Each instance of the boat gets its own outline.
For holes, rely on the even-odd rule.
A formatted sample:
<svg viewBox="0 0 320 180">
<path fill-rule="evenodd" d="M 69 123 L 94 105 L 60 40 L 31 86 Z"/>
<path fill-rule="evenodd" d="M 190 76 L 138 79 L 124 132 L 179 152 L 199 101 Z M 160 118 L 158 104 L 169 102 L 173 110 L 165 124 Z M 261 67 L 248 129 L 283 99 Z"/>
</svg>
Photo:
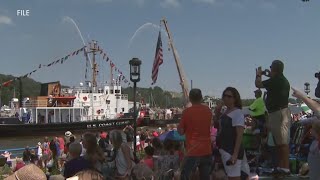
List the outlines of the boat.
<svg viewBox="0 0 320 180">
<path fill-rule="evenodd" d="M 93 56 L 92 60 L 93 68 L 93 72 L 92 81 L 80 82 L 78 87 L 71 87 L 63 88 L 59 81 L 41 84 L 41 87 L 39 96 L 22 98 L 21 95 L 19 101 L 15 97 L 11 102 L 13 113 L 8 117 L 0 117 L 0 131 L 3 137 L 11 136 L 42 135 L 70 131 L 99 131 L 111 129 L 124 128 L 125 126 L 133 124 L 133 115 L 129 108 L 128 94 L 122 94 L 121 78 L 113 79 L 112 75 L 109 83 L 104 83 L 99 86 L 96 80 L 98 70 L 96 69 L 97 65 L 94 56 L 98 50 L 96 40 L 90 46 L 88 52 L 92 52 Z M 169 123 L 178 123 L 179 119 L 167 120 L 163 121 L 159 120 L 150 120 L 144 117 L 145 121 L 140 121 L 138 126 L 164 126 Z M 22 94 L 22 87 L 20 87 L 20 94 Z M 130 115 L 124 118 L 124 114 Z"/>
<path fill-rule="evenodd" d="M 129 113 L 128 96 L 122 93 L 120 84 L 109 85 L 105 85 L 101 88 L 92 88 L 88 82 L 86 87 L 81 84 L 81 87 L 67 88 L 62 89 L 59 82 L 52 82 L 50 83 L 41 84 L 41 95 L 36 97 L 29 97 L 24 99 L 22 103 L 23 107 L 18 109 L 14 115 L 0 118 L 0 130 L 3 137 L 13 136 L 40 135 L 45 135 L 69 131 L 76 132 L 109 130 L 118 128 L 121 129 L 133 123 L 133 112 Z M 165 120 L 151 120 L 147 118 L 141 121 L 139 117 L 139 126 L 152 126 L 159 127 L 171 123 L 178 123 L 179 119 Z M 17 102 L 14 102 L 14 106 L 17 106 Z M 126 117 L 122 116 L 126 113 Z"/>
</svg>

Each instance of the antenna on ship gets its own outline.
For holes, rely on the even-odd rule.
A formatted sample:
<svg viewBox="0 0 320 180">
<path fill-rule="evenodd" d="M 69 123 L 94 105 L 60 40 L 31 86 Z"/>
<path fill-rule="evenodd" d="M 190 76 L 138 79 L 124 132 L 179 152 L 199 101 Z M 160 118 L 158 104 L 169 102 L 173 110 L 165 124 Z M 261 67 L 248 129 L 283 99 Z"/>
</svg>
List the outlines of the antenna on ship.
<svg viewBox="0 0 320 180">
<path fill-rule="evenodd" d="M 92 55 L 92 87 L 97 87 L 97 76 L 98 72 L 97 65 L 95 58 L 96 52 L 101 51 L 99 48 L 98 44 L 97 46 L 97 42 L 96 40 L 92 40 L 93 43 L 90 43 L 90 48 L 88 53 L 92 53 L 93 57 Z"/>
<path fill-rule="evenodd" d="M 93 94 L 96 89 L 97 85 L 97 83 L 98 67 L 95 58 L 95 56 L 97 52 L 102 51 L 99 48 L 99 47 L 96 40 L 92 40 L 92 43 L 90 43 L 89 51 L 86 53 L 92 53 L 92 77 L 91 94 L 91 100 L 92 116 L 92 121 L 94 118 L 94 111 Z"/>
<path fill-rule="evenodd" d="M 113 80 L 113 66 L 110 60 L 110 84 L 112 87 L 114 83 Z"/>
</svg>

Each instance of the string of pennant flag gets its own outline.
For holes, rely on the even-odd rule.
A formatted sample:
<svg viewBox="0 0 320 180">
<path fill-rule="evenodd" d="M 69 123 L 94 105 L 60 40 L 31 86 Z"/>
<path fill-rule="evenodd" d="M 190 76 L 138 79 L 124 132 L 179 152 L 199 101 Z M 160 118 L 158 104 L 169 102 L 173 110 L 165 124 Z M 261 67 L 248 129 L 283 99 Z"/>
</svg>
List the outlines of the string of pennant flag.
<svg viewBox="0 0 320 180">
<path fill-rule="evenodd" d="M 8 86 L 14 81 L 18 79 L 25 78 L 30 76 L 34 73 L 40 69 L 44 67 L 50 67 L 59 63 L 63 64 L 63 63 L 69 59 L 69 57 L 74 56 L 79 54 L 80 52 L 85 50 L 86 46 L 85 46 L 81 48 L 77 50 L 76 50 L 62 58 L 51 62 L 52 63 L 46 64 L 39 64 L 38 68 L 22 76 L 13 78 L 13 79 L 7 81 L 0 84 L 0 88 L 3 87 Z"/>
<path fill-rule="evenodd" d="M 98 48 L 98 52 L 102 58 L 102 59 L 106 61 L 104 62 L 110 63 L 110 65 L 113 69 L 114 67 L 115 73 L 116 71 L 119 75 L 119 80 L 121 79 L 124 83 L 128 84 L 129 87 L 131 84 L 129 80 L 125 77 L 123 73 L 115 64 L 109 57 L 107 53 L 101 48 L 100 47 L 99 45 Z M 85 50 L 85 55 L 88 63 L 88 54 Z M 87 70 L 86 71 L 87 73 Z"/>
<path fill-rule="evenodd" d="M 71 57 L 77 55 L 81 52 L 84 52 L 84 54 L 86 58 L 86 66 L 88 66 L 88 54 L 86 50 L 86 46 L 83 46 L 83 47 L 77 50 L 76 50 L 60 59 L 50 62 L 52 63 L 46 64 L 39 64 L 38 68 L 22 76 L 13 78 L 13 79 L 7 81 L 0 84 L 0 88 L 8 86 L 13 82 L 18 79 L 25 78 L 30 76 L 34 73 L 40 69 L 44 67 L 50 67 L 59 63 L 62 64 L 68 60 L 70 56 Z M 123 74 L 122 71 L 120 71 L 110 59 L 105 52 L 101 49 L 100 51 L 100 55 L 103 54 L 103 60 L 105 60 L 107 62 L 111 61 L 110 62 L 110 66 L 116 69 L 114 70 L 119 73 L 121 76 L 122 80 L 130 86 L 130 83 Z M 85 76 L 87 76 L 87 69 L 86 67 L 86 72 Z"/>
</svg>

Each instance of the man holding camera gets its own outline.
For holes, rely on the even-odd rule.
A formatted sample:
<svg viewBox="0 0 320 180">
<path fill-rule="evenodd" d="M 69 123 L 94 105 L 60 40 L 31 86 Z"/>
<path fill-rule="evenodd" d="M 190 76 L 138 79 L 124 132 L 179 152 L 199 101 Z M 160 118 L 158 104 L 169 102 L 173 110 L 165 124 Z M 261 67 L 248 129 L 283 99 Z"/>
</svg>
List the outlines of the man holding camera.
<svg viewBox="0 0 320 180">
<path fill-rule="evenodd" d="M 279 60 L 274 60 L 271 65 L 269 70 L 262 71 L 260 66 L 256 71 L 256 75 L 255 84 L 257 88 L 265 88 L 267 91 L 266 103 L 266 107 L 268 112 L 268 123 L 267 127 L 271 132 L 275 141 L 276 147 L 279 155 L 279 159 L 278 168 L 274 169 L 274 173 L 282 175 L 290 175 L 289 164 L 289 142 L 290 138 L 289 136 L 291 116 L 288 107 L 288 101 L 290 89 L 290 85 L 287 79 L 283 74 L 284 66 L 283 62 Z M 261 75 L 269 76 L 269 79 L 262 81 Z"/>
</svg>

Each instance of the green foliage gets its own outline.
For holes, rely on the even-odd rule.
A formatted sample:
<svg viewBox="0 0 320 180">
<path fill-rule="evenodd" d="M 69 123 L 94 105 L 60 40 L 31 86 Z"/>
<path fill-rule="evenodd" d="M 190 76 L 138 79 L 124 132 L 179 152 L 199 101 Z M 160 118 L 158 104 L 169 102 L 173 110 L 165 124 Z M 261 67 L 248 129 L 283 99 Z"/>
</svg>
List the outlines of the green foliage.
<svg viewBox="0 0 320 180">
<path fill-rule="evenodd" d="M 304 102 L 302 100 L 297 98 L 296 101 L 298 104 L 302 104 Z"/>
<path fill-rule="evenodd" d="M 242 106 L 244 107 L 249 106 L 253 103 L 255 99 L 242 99 Z"/>
<path fill-rule="evenodd" d="M 145 102 L 146 103 L 150 103 L 151 106 L 162 107 L 160 108 L 175 107 L 182 107 L 183 103 L 182 97 L 182 93 L 175 93 L 163 90 L 163 89 L 157 86 L 153 87 L 155 88 L 148 87 L 150 88 L 137 88 L 137 94 L 136 98 L 139 102 L 142 98 Z M 128 94 L 129 100 L 129 101 L 133 101 L 133 90 L 132 86 L 127 88 L 122 88 L 123 94 Z"/>
<path fill-rule="evenodd" d="M 153 108 L 154 106 L 163 108 L 176 107 L 183 107 L 183 96 L 181 92 L 172 92 L 163 90 L 161 87 L 156 86 L 152 88 L 151 87 L 147 88 L 137 88 L 137 101 L 140 101 L 142 98 L 146 103 L 150 103 Z M 19 98 L 20 88 L 19 84 L 19 80 L 15 80 L 17 81 L 12 82 L 9 86 L 0 88 L 1 103 L 8 105 L 9 101 L 13 98 L 14 92 L 15 91 L 16 98 Z M 28 97 L 39 96 L 40 92 L 41 83 L 34 80 L 30 78 L 22 78 L 23 90 L 23 97 Z M 122 88 L 123 94 L 128 94 L 129 100 L 133 101 L 133 87 Z M 0 74 L 0 84 L 15 78 L 14 76 L 10 75 L 6 75 Z M 249 106 L 255 99 L 242 99 L 243 106 Z M 62 86 L 63 88 L 68 86 Z M 217 100 L 212 101 L 218 101 Z"/>
<path fill-rule="evenodd" d="M 298 103 L 297 102 L 297 99 L 291 98 L 289 98 L 289 103 L 294 104 Z"/>
<path fill-rule="evenodd" d="M 4 166 L 0 168 L 0 180 L 1 180 L 10 175 L 14 173 L 13 172 L 11 168 L 6 164 Z"/>
<path fill-rule="evenodd" d="M 20 90 L 19 80 L 16 80 L 14 81 L 6 87 L 1 87 L 0 89 L 1 101 L 2 105 L 4 104 L 8 105 L 10 100 L 12 99 L 14 95 L 14 90 L 15 92 L 16 98 L 19 98 Z M 37 82 L 32 79 L 28 78 L 22 78 L 23 92 L 23 97 L 38 96 L 40 93 L 40 89 L 41 83 Z M 0 74 L 0 83 L 3 83 L 15 78 L 14 76 L 10 75 L 6 75 Z"/>
</svg>

